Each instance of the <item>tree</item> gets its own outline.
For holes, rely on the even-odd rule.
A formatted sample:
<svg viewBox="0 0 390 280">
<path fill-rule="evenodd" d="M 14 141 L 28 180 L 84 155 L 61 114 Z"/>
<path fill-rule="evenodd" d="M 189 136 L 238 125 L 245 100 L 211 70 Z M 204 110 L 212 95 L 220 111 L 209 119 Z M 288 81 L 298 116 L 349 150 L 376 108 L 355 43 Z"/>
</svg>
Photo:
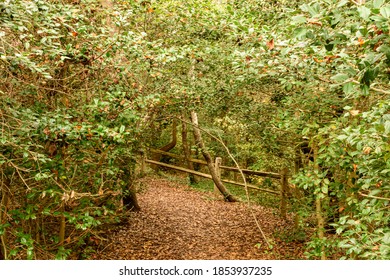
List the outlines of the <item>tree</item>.
<svg viewBox="0 0 390 280">
<path fill-rule="evenodd" d="M 216 186 L 224 197 L 224 199 L 230 202 L 237 202 L 237 199 L 232 195 L 231 195 L 221 181 L 219 177 L 216 172 L 216 170 L 214 166 L 214 163 L 210 155 L 207 151 L 203 141 L 199 127 L 197 113 L 193 111 L 191 113 L 191 118 L 193 126 L 196 143 L 201 151 L 207 163 L 208 168 L 214 182 Z"/>
</svg>

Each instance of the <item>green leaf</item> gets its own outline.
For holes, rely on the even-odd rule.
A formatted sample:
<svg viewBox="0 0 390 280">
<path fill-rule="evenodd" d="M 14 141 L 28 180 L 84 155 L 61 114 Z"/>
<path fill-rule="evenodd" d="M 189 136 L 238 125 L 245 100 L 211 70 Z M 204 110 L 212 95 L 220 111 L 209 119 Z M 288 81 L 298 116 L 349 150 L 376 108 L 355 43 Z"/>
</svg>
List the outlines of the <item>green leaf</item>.
<svg viewBox="0 0 390 280">
<path fill-rule="evenodd" d="M 300 15 L 292 17 L 292 23 L 297 24 L 305 23 L 306 21 L 306 17 L 302 16 L 303 15 Z"/>
<path fill-rule="evenodd" d="M 16 256 L 18 254 L 19 250 L 15 249 L 12 249 L 9 254 L 9 256 Z"/>
<path fill-rule="evenodd" d="M 369 87 L 370 86 L 372 81 L 374 81 L 377 76 L 378 76 L 379 72 L 379 68 L 377 67 L 376 67 L 372 69 L 370 68 L 366 69 L 366 70 L 361 80 L 361 85 L 365 85 Z"/>
<path fill-rule="evenodd" d="M 357 9 L 359 13 L 359 14 L 363 19 L 368 20 L 369 17 L 371 13 L 371 10 L 364 6 L 361 6 L 357 8 Z"/>
<path fill-rule="evenodd" d="M 24 237 L 22 237 L 20 241 L 22 243 L 20 244 L 26 245 L 27 243 L 27 239 Z"/>
<path fill-rule="evenodd" d="M 385 133 L 389 134 L 390 132 L 390 121 L 386 121 L 384 125 L 385 129 Z"/>
<path fill-rule="evenodd" d="M 376 196 L 380 194 L 381 192 L 381 190 L 379 189 L 375 189 L 371 191 L 370 191 L 369 195 L 372 196 Z"/>
<path fill-rule="evenodd" d="M 383 238 L 383 242 L 387 244 L 390 244 L 390 233 L 386 233 Z"/>
<path fill-rule="evenodd" d="M 350 94 L 354 91 L 355 87 L 353 82 L 349 82 L 343 85 L 343 91 L 346 95 Z"/>
<path fill-rule="evenodd" d="M 350 2 L 349 0 L 342 0 L 342 2 L 341 0 L 337 6 L 339 8 L 344 6 Z"/>
<path fill-rule="evenodd" d="M 46 79 L 52 79 L 53 77 L 49 74 L 44 72 L 43 75 Z"/>
<path fill-rule="evenodd" d="M 373 7 L 376 9 L 380 8 L 383 4 L 385 1 L 386 0 L 374 0 L 373 3 Z"/>
<path fill-rule="evenodd" d="M 341 73 L 337 74 L 330 78 L 333 80 L 340 83 L 344 82 L 350 77 L 346 74 Z"/>
<path fill-rule="evenodd" d="M 308 31 L 306 28 L 299 28 L 295 30 L 294 33 L 294 37 L 300 40 L 303 40 L 305 38 Z"/>
<path fill-rule="evenodd" d="M 389 19 L 390 17 L 390 6 L 389 5 L 382 7 L 380 10 L 381 15 L 384 16 L 384 17 Z"/>
<path fill-rule="evenodd" d="M 346 243 L 342 243 L 338 246 L 341 248 L 351 248 L 353 245 Z"/>
<path fill-rule="evenodd" d="M 339 140 L 344 140 L 348 138 L 348 136 L 344 135 L 340 135 L 336 138 Z"/>
<path fill-rule="evenodd" d="M 312 17 L 317 17 L 320 13 L 320 7 L 318 3 L 316 3 L 312 5 L 306 5 L 308 4 L 301 6 L 302 10 L 309 12 Z"/>
<path fill-rule="evenodd" d="M 32 249 L 28 249 L 27 252 L 27 258 L 28 260 L 32 260 L 33 258 L 33 250 Z"/>
<path fill-rule="evenodd" d="M 125 130 L 125 126 L 123 125 L 121 125 L 119 131 L 121 133 L 123 133 Z"/>
</svg>

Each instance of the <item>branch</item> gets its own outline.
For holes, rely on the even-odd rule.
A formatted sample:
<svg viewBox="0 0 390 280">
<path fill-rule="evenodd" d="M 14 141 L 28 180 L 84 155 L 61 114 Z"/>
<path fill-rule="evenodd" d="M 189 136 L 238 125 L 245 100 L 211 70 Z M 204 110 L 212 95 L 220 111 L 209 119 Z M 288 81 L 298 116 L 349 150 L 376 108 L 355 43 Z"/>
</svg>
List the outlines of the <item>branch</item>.
<svg viewBox="0 0 390 280">
<path fill-rule="evenodd" d="M 388 201 L 390 201 L 390 198 L 379 197 L 377 196 L 373 196 L 365 194 L 363 194 L 363 193 L 359 191 L 358 194 L 364 197 L 376 199 Z"/>
<path fill-rule="evenodd" d="M 390 92 L 385 90 L 380 89 L 372 87 L 368 88 L 374 91 L 382 93 L 386 95 L 390 95 Z M 356 84 L 360 85 L 360 82 L 356 81 L 357 80 L 352 80 L 353 83 Z"/>
</svg>

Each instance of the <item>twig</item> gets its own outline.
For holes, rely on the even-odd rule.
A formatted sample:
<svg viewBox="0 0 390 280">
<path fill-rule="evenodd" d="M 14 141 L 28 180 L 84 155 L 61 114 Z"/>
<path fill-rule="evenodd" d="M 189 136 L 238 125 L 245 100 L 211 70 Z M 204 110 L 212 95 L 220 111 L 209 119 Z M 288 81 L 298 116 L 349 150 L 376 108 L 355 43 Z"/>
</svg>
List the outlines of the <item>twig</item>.
<svg viewBox="0 0 390 280">
<path fill-rule="evenodd" d="M 0 237 L 2 245 L 4 258 L 6 261 L 8 258 L 7 247 L 5 242 L 5 238 L 6 232 L 5 230 L 4 232 Z M 7 194 L 2 194 L 1 204 L 0 205 L 2 209 L 3 207 L 3 200 L 5 199 L 6 195 Z M 2 217 L 3 217 L 3 213 L 1 211 L 0 214 L 0 224 L 3 224 Z M 3 211 L 6 212 L 6 209 Z M 4 206 L 6 206 L 5 204 Z"/>
<path fill-rule="evenodd" d="M 368 88 L 374 91 L 382 93 L 386 95 L 390 95 L 390 92 L 385 90 L 380 89 L 370 86 L 372 87 Z M 357 80 L 352 80 L 353 83 L 356 84 L 360 85 L 360 82 L 356 81 Z"/>
<path fill-rule="evenodd" d="M 244 174 L 242 170 L 232 154 L 230 152 L 228 148 L 219 137 L 218 142 L 222 144 L 229 156 L 233 161 L 239 171 L 240 174 L 244 182 L 244 186 L 246 195 L 248 208 L 249 208 L 253 218 L 263 238 L 267 244 L 268 248 L 271 249 L 272 247 L 269 242 L 263 231 L 257 218 L 256 217 L 252 207 L 251 206 L 248 188 L 246 179 Z"/>
<path fill-rule="evenodd" d="M 386 95 L 390 95 L 390 91 L 388 91 L 381 89 L 370 86 L 369 90 L 370 89 L 377 92 L 382 93 Z M 350 82 L 354 83 L 355 84 L 359 85 L 362 84 L 358 81 L 351 79 L 347 80 L 341 84 L 344 84 Z M 334 84 L 333 82 L 322 77 L 317 77 L 318 79 L 322 81 L 330 84 Z"/>
<path fill-rule="evenodd" d="M 21 174 L 20 173 L 18 169 L 19 168 L 15 168 L 15 169 L 17 172 L 19 176 L 23 182 L 25 186 L 26 186 L 28 190 L 32 190 L 31 189 L 25 181 Z M 13 165 L 12 162 L 11 164 Z"/>
<path fill-rule="evenodd" d="M 364 194 L 363 193 L 359 191 L 358 194 L 364 197 L 376 199 L 388 201 L 390 201 L 390 198 L 387 198 L 375 196 Z"/>
</svg>

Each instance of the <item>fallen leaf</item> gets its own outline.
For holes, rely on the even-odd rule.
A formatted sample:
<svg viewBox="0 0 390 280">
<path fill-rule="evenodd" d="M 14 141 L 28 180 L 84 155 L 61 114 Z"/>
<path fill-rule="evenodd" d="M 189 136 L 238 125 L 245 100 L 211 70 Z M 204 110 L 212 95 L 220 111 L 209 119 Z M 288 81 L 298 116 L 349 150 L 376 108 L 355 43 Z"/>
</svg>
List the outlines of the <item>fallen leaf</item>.
<svg viewBox="0 0 390 280">
<path fill-rule="evenodd" d="M 321 23 L 318 19 L 314 18 L 315 19 L 310 19 L 309 18 L 308 23 L 313 25 L 322 26 L 322 21 Z"/>
<path fill-rule="evenodd" d="M 358 41 L 359 46 L 363 46 L 365 42 L 361 36 L 360 38 L 359 36 Z"/>
<path fill-rule="evenodd" d="M 373 148 L 366 146 L 368 147 L 364 147 L 363 149 L 363 153 L 367 155 L 370 154 L 370 153 L 372 149 Z"/>
<path fill-rule="evenodd" d="M 358 115 L 360 111 L 358 110 L 350 110 L 351 117 L 352 116 L 357 116 Z"/>
<path fill-rule="evenodd" d="M 268 49 L 270 50 L 274 49 L 275 45 L 274 44 L 274 39 L 271 39 L 271 40 L 266 43 L 268 44 L 266 44 Z"/>
</svg>

